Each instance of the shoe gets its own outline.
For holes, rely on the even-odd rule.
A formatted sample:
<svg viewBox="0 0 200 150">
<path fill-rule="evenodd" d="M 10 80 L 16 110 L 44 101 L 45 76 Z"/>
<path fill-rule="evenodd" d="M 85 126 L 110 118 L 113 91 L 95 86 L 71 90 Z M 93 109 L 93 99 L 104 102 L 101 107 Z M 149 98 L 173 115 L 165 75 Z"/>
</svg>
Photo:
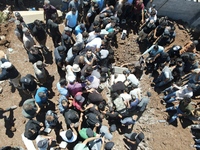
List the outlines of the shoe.
<svg viewBox="0 0 200 150">
<path fill-rule="evenodd" d="M 147 96 L 150 97 L 151 97 L 151 92 L 147 92 Z"/>
<path fill-rule="evenodd" d="M 158 120 L 159 123 L 166 123 L 168 121 L 164 120 Z"/>
<path fill-rule="evenodd" d="M 0 89 L 0 95 L 3 91 L 3 88 L 1 86 Z"/>
<path fill-rule="evenodd" d="M 161 100 L 162 98 L 163 100 L 164 96 L 159 96 Z"/>
<path fill-rule="evenodd" d="M 10 107 L 11 110 L 15 110 L 18 106 L 15 105 L 13 106 Z"/>
</svg>

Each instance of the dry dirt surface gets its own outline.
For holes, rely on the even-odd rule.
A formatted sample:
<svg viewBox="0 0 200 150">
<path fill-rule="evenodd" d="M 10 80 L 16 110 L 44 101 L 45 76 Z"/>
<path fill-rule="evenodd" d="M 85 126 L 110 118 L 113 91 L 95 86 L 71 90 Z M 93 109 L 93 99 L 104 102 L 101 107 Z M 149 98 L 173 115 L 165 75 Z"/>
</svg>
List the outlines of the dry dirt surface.
<svg viewBox="0 0 200 150">
<path fill-rule="evenodd" d="M 145 140 L 142 144 L 138 149 L 149 150 L 191 150 L 190 145 L 194 143 L 189 129 L 186 128 L 178 119 L 177 126 L 169 125 L 164 124 L 166 123 L 159 123 L 158 120 L 166 118 L 167 113 L 159 111 L 165 107 L 160 102 L 159 96 L 153 89 L 150 85 L 150 80 L 149 76 L 144 74 L 141 79 L 141 86 L 144 96 L 148 90 L 152 94 L 150 102 L 146 110 L 135 125 L 132 130 L 135 131 L 140 131 L 144 132 L 145 136 Z M 5 108 L 13 105 L 17 105 L 18 107 L 13 114 L 5 113 L 0 117 L 0 136 L 1 134 L 0 143 L 0 147 L 8 145 L 13 146 L 18 146 L 25 147 L 21 139 L 21 135 L 24 131 L 25 123 L 27 121 L 22 115 L 22 110 L 21 106 L 24 100 L 28 97 L 22 93 L 19 93 L 16 89 L 16 91 L 10 86 L 8 81 L 3 81 L 0 85 L 3 89 L 3 91 L 0 95 L 0 107 Z M 6 45 L 0 45 L 0 50 L 2 50 L 9 55 L 9 59 L 15 66 L 20 72 L 23 76 L 29 73 L 34 74 L 32 64 L 28 62 L 28 58 L 26 53 L 22 45 L 18 40 L 14 34 L 14 23 L 7 24 L 0 24 L 0 35 L 6 35 L 6 40 L 10 42 Z M 137 37 L 133 32 L 133 30 L 130 30 L 128 37 L 123 41 L 120 40 L 120 34 L 118 34 L 118 48 L 114 48 L 116 61 L 115 65 L 120 66 L 125 63 L 137 61 L 141 53 L 145 50 L 145 46 L 140 46 L 135 42 Z M 47 69 L 52 77 L 47 88 L 52 89 L 51 94 L 51 101 L 57 104 L 58 94 L 56 87 L 56 83 L 60 80 L 57 72 L 55 63 L 51 61 L 45 62 L 50 64 Z M 177 26 L 176 31 L 177 35 L 174 44 L 184 45 L 190 38 L 189 34 L 184 30 L 180 30 Z M 125 150 L 122 133 L 115 132 L 113 141 L 116 143 L 115 150 Z M 51 40 L 48 36 L 47 46 L 53 51 L 53 45 Z M 16 128 L 16 132 L 11 132 L 10 128 L 13 122 Z M 13 52 L 11 53 L 8 52 L 7 48 L 13 48 Z M 49 55 L 48 58 L 52 58 L 52 54 Z M 3 119 L 5 118 L 3 116 L 7 116 L 7 119 Z M 61 117 L 59 119 L 63 120 Z"/>
</svg>

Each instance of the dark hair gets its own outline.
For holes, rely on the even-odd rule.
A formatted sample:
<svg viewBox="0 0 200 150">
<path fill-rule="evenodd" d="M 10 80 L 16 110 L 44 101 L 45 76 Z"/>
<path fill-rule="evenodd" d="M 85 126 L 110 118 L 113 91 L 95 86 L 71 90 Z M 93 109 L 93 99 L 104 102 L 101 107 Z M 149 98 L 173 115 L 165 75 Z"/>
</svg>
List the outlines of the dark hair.
<svg viewBox="0 0 200 150">
<path fill-rule="evenodd" d="M 61 79 L 59 82 L 61 86 L 67 85 L 69 83 L 65 80 L 67 79 Z"/>
<path fill-rule="evenodd" d="M 121 16 L 122 12 L 123 13 L 121 9 L 120 8 L 117 12 L 117 15 L 120 16 Z"/>
<path fill-rule="evenodd" d="M 73 46 L 72 48 L 72 52 L 73 54 L 77 54 L 79 51 L 78 47 L 77 46 Z"/>
<path fill-rule="evenodd" d="M 93 26 L 99 26 L 100 24 L 100 22 L 96 20 L 93 22 Z"/>
<path fill-rule="evenodd" d="M 107 35 L 106 39 L 108 40 L 112 40 L 113 36 L 113 33 L 115 32 L 109 32 Z"/>
<path fill-rule="evenodd" d="M 95 3 L 94 6 L 95 10 L 96 9 L 99 7 L 97 3 Z"/>
<path fill-rule="evenodd" d="M 52 14 L 51 17 L 52 20 L 54 20 L 58 17 L 57 16 L 56 14 Z"/>
<path fill-rule="evenodd" d="M 165 66 L 164 62 L 163 64 L 162 62 L 160 65 L 160 69 L 161 67 L 163 69 Z"/>
<path fill-rule="evenodd" d="M 85 31 L 85 26 L 86 25 L 82 24 L 80 25 L 80 29 Z"/>
<path fill-rule="evenodd" d="M 88 37 L 89 36 L 88 32 L 83 32 L 82 35 L 84 37 Z"/>
<path fill-rule="evenodd" d="M 149 14 L 151 15 L 155 15 L 156 13 L 155 9 L 152 9 L 151 13 Z"/>
<path fill-rule="evenodd" d="M 131 95 L 132 100 L 134 101 L 136 98 L 136 96 L 135 95 Z"/>
<path fill-rule="evenodd" d="M 105 102 L 104 101 L 100 103 L 99 102 L 98 108 L 99 110 L 104 111 L 105 109 Z"/>
<path fill-rule="evenodd" d="M 34 23 L 36 26 L 40 26 L 41 25 L 39 20 L 36 19 L 34 22 Z"/>
<path fill-rule="evenodd" d="M 71 12 L 76 12 L 78 10 L 74 7 L 73 6 L 71 10 L 73 11 Z"/>
<path fill-rule="evenodd" d="M 158 50 L 158 45 L 156 45 L 155 44 L 154 49 Z"/>
<path fill-rule="evenodd" d="M 119 96 L 120 95 L 116 92 L 112 93 L 111 92 L 111 97 L 113 100 Z"/>
<path fill-rule="evenodd" d="M 89 73 L 93 71 L 93 69 L 91 65 L 89 65 L 88 67 L 87 65 L 86 72 L 88 72 Z"/>
<path fill-rule="evenodd" d="M 101 76 L 100 79 L 101 84 L 102 83 L 106 82 L 106 78 L 107 79 L 105 76 Z"/>
<path fill-rule="evenodd" d="M 175 26 L 171 26 L 171 30 L 175 31 L 173 30 L 175 30 Z"/>
<path fill-rule="evenodd" d="M 184 102 L 189 103 L 191 102 L 191 98 L 187 96 L 184 96 L 183 99 Z"/>
<path fill-rule="evenodd" d="M 101 28 L 100 27 L 96 27 L 98 28 L 95 28 L 95 33 L 100 33 L 101 32 Z"/>
</svg>

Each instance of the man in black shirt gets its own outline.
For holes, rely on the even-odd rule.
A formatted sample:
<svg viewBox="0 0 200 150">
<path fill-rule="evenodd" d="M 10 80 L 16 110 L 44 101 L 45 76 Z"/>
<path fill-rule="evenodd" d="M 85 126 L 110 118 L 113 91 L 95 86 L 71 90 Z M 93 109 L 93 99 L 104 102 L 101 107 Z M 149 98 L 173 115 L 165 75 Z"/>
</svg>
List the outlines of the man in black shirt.
<svg viewBox="0 0 200 150">
<path fill-rule="evenodd" d="M 142 25 L 142 29 L 139 33 L 138 42 L 142 42 L 156 27 L 155 22 L 154 24 L 154 20 L 150 20 L 150 21 L 145 23 L 143 27 Z"/>
<path fill-rule="evenodd" d="M 34 23 L 35 26 L 33 28 L 32 33 L 35 38 L 40 45 L 45 55 L 46 53 L 47 55 L 48 50 L 46 46 L 46 42 L 47 36 L 45 31 L 42 25 L 42 22 L 38 21 L 40 20 L 35 20 Z"/>
<path fill-rule="evenodd" d="M 72 109 L 68 109 L 64 114 L 65 120 L 67 127 L 69 127 L 73 124 L 76 126 L 75 124 L 77 124 L 79 120 L 79 116 L 77 112 L 76 111 Z"/>
<path fill-rule="evenodd" d="M 65 68 L 66 64 L 65 59 L 67 55 L 66 50 L 67 49 L 63 46 L 59 46 L 55 48 L 54 53 L 55 60 L 57 67 L 58 72 L 61 78 L 65 78 Z"/>
<path fill-rule="evenodd" d="M 28 55 L 29 61 L 30 62 L 33 64 L 37 62 L 38 61 L 42 61 L 43 63 L 43 58 L 42 54 L 39 49 L 38 47 L 34 46 L 30 48 L 30 51 L 28 51 Z"/>
<path fill-rule="evenodd" d="M 22 26 L 19 20 L 16 20 L 15 22 L 16 26 L 15 31 L 14 29 L 15 34 L 19 40 L 19 41 L 23 43 L 23 35 Z"/>
<path fill-rule="evenodd" d="M 35 80 L 36 80 L 35 77 L 30 74 L 25 75 L 27 76 L 21 78 L 20 81 L 22 85 L 22 89 L 25 93 L 30 94 L 33 96 L 35 95 L 35 92 L 37 88 L 37 84 Z"/>
<path fill-rule="evenodd" d="M 25 128 L 24 136 L 30 140 L 35 140 L 36 138 L 44 128 L 43 125 L 44 124 L 35 120 L 30 120 L 26 123 Z"/>
<path fill-rule="evenodd" d="M 13 84 L 14 87 L 16 88 L 20 88 L 20 84 L 19 82 L 21 75 L 11 62 L 10 62 L 4 58 L 1 59 L 2 65 L 1 64 L 2 71 L 0 75 L 0 81 L 10 79 L 10 83 Z"/>
<path fill-rule="evenodd" d="M 52 20 L 50 19 L 48 20 L 47 25 L 47 32 L 52 38 L 53 44 L 54 42 L 54 47 L 60 46 L 59 45 L 59 44 L 61 40 L 61 34 L 59 30 L 58 24 L 56 22 L 56 16 L 54 13 L 52 16 Z"/>
</svg>

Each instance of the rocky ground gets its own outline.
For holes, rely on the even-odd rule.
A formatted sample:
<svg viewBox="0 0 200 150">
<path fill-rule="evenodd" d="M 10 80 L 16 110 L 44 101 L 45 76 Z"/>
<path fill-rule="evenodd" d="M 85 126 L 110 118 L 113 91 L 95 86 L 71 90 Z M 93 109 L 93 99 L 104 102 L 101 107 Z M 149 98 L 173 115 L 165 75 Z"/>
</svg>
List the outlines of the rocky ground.
<svg viewBox="0 0 200 150">
<path fill-rule="evenodd" d="M 150 77 L 144 73 L 141 79 L 141 85 L 144 97 L 147 91 L 151 92 L 151 99 L 147 109 L 139 119 L 138 121 L 131 130 L 140 132 L 140 131 L 144 132 L 145 136 L 145 140 L 139 145 L 138 150 L 189 150 L 191 149 L 190 145 L 194 143 L 189 129 L 188 129 L 186 124 L 183 122 L 178 120 L 177 125 L 168 125 L 165 123 L 160 123 L 159 120 L 166 119 L 167 113 L 159 111 L 165 107 L 165 106 L 161 104 L 159 96 L 153 89 L 150 85 Z M 18 107 L 14 112 L 13 116 L 9 112 L 4 114 L 0 117 L 0 133 L 1 137 L 0 143 L 0 147 L 5 145 L 18 146 L 25 147 L 21 139 L 21 135 L 24 131 L 24 128 L 26 120 L 21 113 L 22 109 L 21 106 L 24 100 L 29 97 L 11 88 L 8 81 L 3 81 L 5 82 L 0 83 L 0 86 L 3 87 L 3 91 L 0 95 L 0 106 L 4 108 L 8 107 L 12 105 L 17 105 Z M 14 35 L 14 23 L 10 23 L 6 24 L 0 24 L 0 36 L 5 36 L 6 39 L 0 40 L 0 49 L 9 55 L 9 59 L 16 67 L 20 71 L 23 76 L 29 73 L 33 74 L 33 69 L 32 64 L 28 62 L 28 58 L 26 53 L 22 45 L 17 39 Z M 137 61 L 141 53 L 146 49 L 146 45 L 138 45 L 136 42 L 137 35 L 135 35 L 132 29 L 127 28 L 129 32 L 128 38 L 124 41 L 120 40 L 120 34 L 118 34 L 118 48 L 114 48 L 115 52 L 116 66 L 120 66 L 124 64 Z M 47 69 L 52 77 L 50 80 L 48 88 L 51 88 L 51 100 L 57 104 L 58 94 L 56 88 L 56 84 L 59 80 L 59 76 L 58 76 L 55 63 L 48 61 L 53 57 L 51 52 L 47 57 L 48 59 L 46 63 L 50 64 Z M 175 42 L 171 45 L 178 44 L 183 46 L 190 38 L 189 34 L 183 28 L 179 23 L 178 27 L 176 24 L 176 30 L 177 36 Z M 116 143 L 115 150 L 125 150 L 126 148 L 123 140 L 123 136 L 120 132 L 115 132 L 113 141 Z M 47 46 L 53 51 L 53 45 L 51 40 L 48 36 Z M 16 132 L 11 132 L 10 128 L 13 123 L 15 124 Z M 12 48 L 13 52 L 9 53 L 8 48 Z M 59 117 L 60 121 L 63 121 L 62 117 Z M 6 118 L 2 116 L 7 116 Z"/>
</svg>

